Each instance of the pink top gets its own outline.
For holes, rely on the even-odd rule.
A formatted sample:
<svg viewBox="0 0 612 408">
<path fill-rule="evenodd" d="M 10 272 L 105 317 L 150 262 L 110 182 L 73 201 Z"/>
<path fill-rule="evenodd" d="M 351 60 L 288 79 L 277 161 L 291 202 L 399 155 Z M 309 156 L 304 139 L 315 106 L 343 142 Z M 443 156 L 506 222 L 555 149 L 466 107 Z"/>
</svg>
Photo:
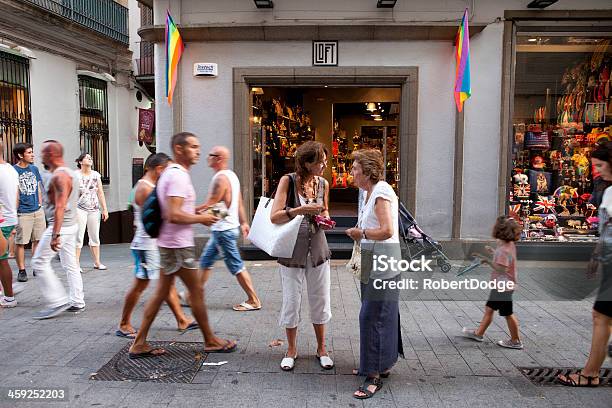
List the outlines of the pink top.
<svg viewBox="0 0 612 408">
<path fill-rule="evenodd" d="M 496 264 L 501 265 L 507 268 L 507 273 L 499 272 L 493 270 L 491 279 L 511 281 L 516 284 L 516 258 L 516 247 L 514 242 L 507 242 L 499 240 L 493 258 L 493 263 Z"/>
<path fill-rule="evenodd" d="M 157 241 L 158 247 L 171 248 L 185 248 L 194 246 L 194 233 L 191 225 L 187 224 L 175 224 L 167 221 L 168 197 L 180 197 L 184 199 L 181 209 L 184 213 L 195 214 L 195 204 L 196 194 L 188 171 L 183 167 L 177 164 L 172 164 L 163 172 L 158 181 L 157 186 L 157 192 L 160 205 L 162 212 L 163 221 Z"/>
</svg>

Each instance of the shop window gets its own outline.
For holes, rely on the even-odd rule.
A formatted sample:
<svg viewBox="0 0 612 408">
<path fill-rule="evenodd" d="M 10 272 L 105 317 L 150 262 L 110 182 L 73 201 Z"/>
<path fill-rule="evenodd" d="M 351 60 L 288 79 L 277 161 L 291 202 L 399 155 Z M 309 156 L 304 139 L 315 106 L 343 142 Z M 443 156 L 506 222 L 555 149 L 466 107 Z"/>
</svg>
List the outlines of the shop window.
<svg viewBox="0 0 612 408">
<path fill-rule="evenodd" d="M 612 139 L 612 85 L 610 79 L 612 68 L 611 38 L 585 34 L 572 35 L 519 33 L 516 40 L 512 149 L 512 170 L 508 188 L 509 214 L 519 220 L 523 227 L 522 239 L 534 241 L 593 241 L 597 239 L 597 210 L 603 190 L 610 184 L 602 180 L 591 165 L 591 155 L 598 145 Z"/>
<path fill-rule="evenodd" d="M 17 143 L 31 143 L 32 137 L 30 107 L 29 70 L 29 63 L 28 59 L 8 53 L 0 52 L 0 137 L 3 139 L 5 159 L 9 162 L 14 162 L 12 152 L 13 146 Z"/>
<path fill-rule="evenodd" d="M 101 174 L 103 183 L 108 184 L 110 180 L 109 173 L 109 143 L 108 110 L 107 85 L 105 81 L 85 76 L 79 76 L 80 125 L 80 151 L 89 153 L 92 157 L 94 163 L 93 168 Z"/>
</svg>

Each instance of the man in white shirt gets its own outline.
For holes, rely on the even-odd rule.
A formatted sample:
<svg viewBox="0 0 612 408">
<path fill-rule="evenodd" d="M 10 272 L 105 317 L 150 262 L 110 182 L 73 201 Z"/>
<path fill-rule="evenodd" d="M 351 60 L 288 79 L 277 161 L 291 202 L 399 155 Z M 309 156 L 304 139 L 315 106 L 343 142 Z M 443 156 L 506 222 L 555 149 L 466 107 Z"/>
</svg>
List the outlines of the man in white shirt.
<svg viewBox="0 0 612 408">
<path fill-rule="evenodd" d="M 197 208 L 196 211 L 201 211 L 209 209 L 227 209 L 227 214 L 211 227 L 212 235 L 202 253 L 200 263 L 201 274 L 204 286 L 210 276 L 212 267 L 220 251 L 222 251 L 227 269 L 236 279 L 248 297 L 246 301 L 233 306 L 234 311 L 253 311 L 261 309 L 261 302 L 257 295 L 253 285 L 251 277 L 241 258 L 238 247 L 238 240 L 241 233 L 246 238 L 250 230 L 247 220 L 240 188 L 240 182 L 236 174 L 228 168 L 230 153 L 228 149 L 222 146 L 214 146 L 208 155 L 208 166 L 215 171 L 206 202 Z"/>
<path fill-rule="evenodd" d="M 0 228 L 7 241 L 18 223 L 17 211 L 19 196 L 19 184 L 18 175 L 13 166 L 6 162 L 4 156 L 4 144 L 2 139 L 0 139 L 0 221 Z M 18 304 L 14 297 L 15 293 L 22 290 L 22 287 L 13 287 L 12 278 L 12 272 L 8 260 L 8 255 L 9 251 L 8 244 L 5 253 L 0 254 L 0 280 L 4 292 L 0 299 L 0 307 L 5 308 L 15 307 Z"/>
</svg>

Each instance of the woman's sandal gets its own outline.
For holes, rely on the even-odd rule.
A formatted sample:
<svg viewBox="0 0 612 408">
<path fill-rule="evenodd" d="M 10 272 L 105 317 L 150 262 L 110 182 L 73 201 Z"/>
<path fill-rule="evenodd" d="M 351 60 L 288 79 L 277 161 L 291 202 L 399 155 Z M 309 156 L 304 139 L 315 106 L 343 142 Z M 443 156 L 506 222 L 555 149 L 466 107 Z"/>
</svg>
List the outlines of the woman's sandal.
<svg viewBox="0 0 612 408">
<path fill-rule="evenodd" d="M 363 383 L 356 392 L 360 392 L 366 395 L 359 395 L 353 394 L 353 397 L 357 399 L 369 399 L 381 389 L 383 384 L 382 380 L 378 377 L 367 377 Z M 373 392 L 367 388 L 372 385 L 376 387 Z"/>
<path fill-rule="evenodd" d="M 595 384 L 592 381 L 596 379 L 599 380 L 599 376 L 586 376 L 582 374 L 582 371 L 577 371 L 578 379 L 577 383 L 570 375 L 564 376 L 565 380 L 561 379 L 559 375 L 556 380 L 561 384 L 565 386 L 576 387 L 590 387 L 592 388 L 597 387 L 600 385 L 599 383 Z M 588 382 L 584 383 L 580 380 L 584 377 Z"/>
<path fill-rule="evenodd" d="M 388 378 L 390 375 L 390 371 L 385 371 L 387 372 L 380 373 L 380 377 L 383 378 Z M 359 370 L 357 369 L 352 369 L 352 375 L 357 376 L 359 375 Z"/>
<path fill-rule="evenodd" d="M 283 371 L 292 371 L 295 365 L 295 361 L 298 357 L 297 358 L 297 353 L 295 357 L 289 357 L 286 353 L 285 355 L 281 362 L 280 366 Z"/>
</svg>

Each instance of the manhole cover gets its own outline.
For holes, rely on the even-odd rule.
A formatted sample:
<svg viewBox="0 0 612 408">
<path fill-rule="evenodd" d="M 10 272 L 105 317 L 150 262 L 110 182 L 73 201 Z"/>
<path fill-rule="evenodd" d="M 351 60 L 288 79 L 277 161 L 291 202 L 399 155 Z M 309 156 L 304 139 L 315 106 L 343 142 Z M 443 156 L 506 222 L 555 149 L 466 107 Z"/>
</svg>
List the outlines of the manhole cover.
<svg viewBox="0 0 612 408">
<path fill-rule="evenodd" d="M 533 383 L 537 385 L 551 386 L 552 385 L 562 385 L 555 380 L 558 375 L 565 375 L 574 374 L 578 372 L 581 368 L 567 368 L 545 367 L 518 367 L 521 372 Z M 608 368 L 600 369 L 599 381 L 601 386 L 605 386 L 612 387 L 612 369 Z M 583 377 L 582 381 L 587 381 Z"/>
<path fill-rule="evenodd" d="M 160 347 L 166 349 L 166 354 L 156 357 L 131 360 L 128 356 L 128 350 L 131 344 L 126 344 L 111 360 L 95 373 L 90 376 L 91 380 L 110 381 L 140 381 L 170 383 L 191 383 L 207 356 L 203 351 L 203 343 L 156 341 L 148 343 L 153 347 Z"/>
</svg>

